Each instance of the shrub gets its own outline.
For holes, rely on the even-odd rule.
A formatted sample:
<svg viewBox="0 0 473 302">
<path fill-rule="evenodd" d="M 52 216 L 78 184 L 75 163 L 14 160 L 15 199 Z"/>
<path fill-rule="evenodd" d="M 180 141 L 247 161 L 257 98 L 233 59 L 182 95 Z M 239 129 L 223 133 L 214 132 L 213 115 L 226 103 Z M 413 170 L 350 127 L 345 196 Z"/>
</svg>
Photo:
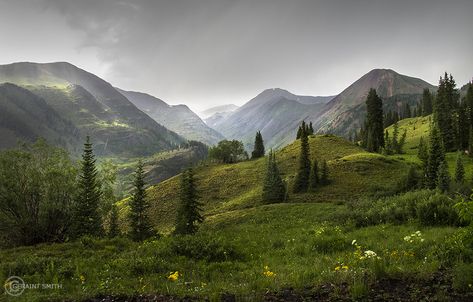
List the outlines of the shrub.
<svg viewBox="0 0 473 302">
<path fill-rule="evenodd" d="M 194 236 L 188 235 L 186 236 L 177 236 L 169 244 L 170 251 L 174 254 L 197 260 L 203 260 L 209 262 L 220 262 L 230 260 L 239 260 L 243 259 L 243 255 L 233 246 L 224 242 L 219 238 L 209 238 L 202 236 Z"/>
<path fill-rule="evenodd" d="M 454 270 L 453 283 L 453 287 L 456 291 L 461 292 L 473 292 L 473 263 L 466 263 L 460 262 L 455 266 Z"/>
<path fill-rule="evenodd" d="M 430 196 L 428 199 L 424 199 L 419 202 L 416 207 L 417 215 L 421 224 L 426 226 L 443 225 L 456 225 L 459 223 L 459 219 L 458 215 L 453 206 L 454 206 L 455 202 L 447 196 L 442 194 L 437 194 Z"/>
</svg>

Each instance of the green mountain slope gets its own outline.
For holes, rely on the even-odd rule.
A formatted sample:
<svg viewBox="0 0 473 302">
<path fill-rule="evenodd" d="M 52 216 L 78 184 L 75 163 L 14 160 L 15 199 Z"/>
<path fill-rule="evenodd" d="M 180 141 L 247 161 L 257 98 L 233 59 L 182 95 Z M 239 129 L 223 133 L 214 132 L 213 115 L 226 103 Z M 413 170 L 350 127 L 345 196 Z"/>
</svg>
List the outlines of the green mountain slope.
<svg viewBox="0 0 473 302">
<path fill-rule="evenodd" d="M 15 147 L 19 140 L 27 142 L 32 142 L 41 137 L 47 138 L 48 142 L 71 150 L 75 150 L 79 146 L 80 140 L 78 129 L 70 122 L 61 116 L 41 98 L 27 90 L 13 84 L 7 83 L 0 85 L 0 149 Z"/>
<path fill-rule="evenodd" d="M 375 154 L 368 153 L 360 148 L 341 138 L 326 135 L 310 137 L 311 153 L 320 160 L 324 159 L 328 161 L 331 173 L 332 185 L 320 188 L 316 193 L 298 194 L 290 194 L 290 203 L 325 202 L 338 203 L 355 200 L 363 195 L 371 194 L 379 191 L 388 190 L 399 180 L 407 169 L 406 164 L 402 161 Z M 257 207 L 261 206 L 261 192 L 266 163 L 264 158 L 257 160 L 225 165 L 206 165 L 197 167 L 195 172 L 200 195 L 204 204 L 205 214 L 207 218 L 227 212 Z M 150 188 L 149 193 L 152 203 L 152 220 L 163 232 L 169 232 L 173 226 L 177 202 L 179 198 L 179 192 L 180 178 L 176 176 Z M 300 143 L 296 141 L 277 152 L 277 160 L 281 170 L 282 176 L 289 184 L 290 189 L 295 176 Z"/>
<path fill-rule="evenodd" d="M 223 135 L 222 135 L 215 130 L 207 126 L 202 119 L 185 105 L 170 105 L 159 99 L 150 95 L 143 93 L 131 91 L 127 91 L 116 89 L 131 101 L 135 106 L 148 115 L 160 124 L 189 140 L 200 141 L 209 145 L 213 145 L 224 139 Z"/>
<path fill-rule="evenodd" d="M 0 82 L 11 82 L 23 87 L 42 97 L 60 116 L 69 120 L 78 129 L 82 140 L 86 134 L 92 136 L 98 155 L 108 155 L 131 156 L 151 154 L 163 150 L 171 149 L 174 145 L 184 143 L 184 139 L 156 122 L 133 105 L 126 97 L 121 94 L 108 83 L 96 76 L 68 63 L 60 62 L 47 64 L 27 63 L 17 63 L 0 66 Z"/>
</svg>

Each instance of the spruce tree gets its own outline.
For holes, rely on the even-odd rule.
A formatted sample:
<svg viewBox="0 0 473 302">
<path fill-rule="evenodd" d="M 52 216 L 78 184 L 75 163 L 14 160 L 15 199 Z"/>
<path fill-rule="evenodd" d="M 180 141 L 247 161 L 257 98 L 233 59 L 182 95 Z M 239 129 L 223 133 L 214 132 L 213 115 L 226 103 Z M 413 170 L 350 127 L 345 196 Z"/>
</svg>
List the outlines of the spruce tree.
<svg viewBox="0 0 473 302">
<path fill-rule="evenodd" d="M 272 203 L 285 201 L 286 195 L 286 186 L 280 175 L 279 170 L 277 166 L 275 155 L 271 150 L 268 155 L 267 169 L 265 179 L 263 185 L 262 199 L 266 203 Z"/>
<path fill-rule="evenodd" d="M 424 141 L 423 137 L 421 137 L 419 143 L 418 149 L 418 153 L 417 155 L 418 157 L 421 161 L 424 168 L 427 166 L 429 156 L 428 151 L 428 147 L 426 143 Z"/>
<path fill-rule="evenodd" d="M 473 127 L 471 126 L 470 126 L 469 130 L 469 134 L 468 151 L 468 155 L 471 157 L 473 157 Z"/>
<path fill-rule="evenodd" d="M 320 180 L 318 168 L 318 163 L 317 159 L 314 159 L 311 167 L 309 179 L 309 191 L 315 191 L 318 186 L 320 182 Z"/>
<path fill-rule="evenodd" d="M 439 129 L 444 145 L 446 151 L 452 151 L 456 149 L 458 145 L 454 120 L 454 113 L 458 108 L 458 103 L 459 95 L 457 89 L 455 88 L 456 84 L 452 76 L 448 77 L 446 72 L 444 78 L 440 78 L 434 109 L 434 117 Z"/>
<path fill-rule="evenodd" d="M 109 226 L 108 237 L 113 238 L 117 237 L 121 235 L 118 223 L 118 208 L 116 205 L 112 205 L 112 207 L 110 211 Z"/>
<path fill-rule="evenodd" d="M 296 137 L 296 139 L 300 139 L 301 138 L 302 130 L 301 126 L 299 126 L 298 129 Z"/>
<path fill-rule="evenodd" d="M 441 136 L 438 128 L 434 123 L 431 127 L 428 162 L 426 170 L 426 184 L 428 188 L 433 189 L 436 187 L 437 180 L 439 179 L 438 175 L 439 169 L 440 164 L 445 161 L 445 153 Z"/>
<path fill-rule="evenodd" d="M 294 193 L 305 192 L 307 191 L 309 183 L 310 171 L 310 160 L 309 158 L 310 154 L 308 138 L 306 132 L 305 123 L 303 122 L 302 126 L 301 135 L 301 139 L 299 161 L 298 169 L 294 184 L 293 191 Z"/>
<path fill-rule="evenodd" d="M 367 137 L 365 138 L 366 142 L 367 150 L 370 152 L 378 152 L 385 146 L 384 141 L 383 114 L 382 101 L 378 96 L 375 89 L 370 89 L 366 101 L 367 112 L 366 121 L 366 131 Z"/>
<path fill-rule="evenodd" d="M 433 113 L 433 98 L 428 88 L 425 88 L 423 91 L 423 95 L 421 103 L 421 112 L 422 116 L 427 116 Z"/>
<path fill-rule="evenodd" d="M 450 184 L 450 177 L 447 163 L 444 159 L 440 164 L 438 173 L 437 184 L 437 188 L 442 192 L 446 192 L 449 190 Z"/>
<path fill-rule="evenodd" d="M 260 131 L 259 130 L 256 134 L 255 138 L 254 149 L 252 152 L 252 159 L 254 159 L 262 157 L 265 155 L 265 151 L 263 139 Z"/>
<path fill-rule="evenodd" d="M 198 196 L 195 184 L 194 174 L 191 167 L 181 174 L 180 200 L 179 209 L 178 207 L 175 234 L 185 235 L 186 234 L 193 234 L 197 232 L 198 226 L 197 224 L 203 222 L 203 218 L 200 214 L 202 210 L 202 204 L 198 200 Z"/>
<path fill-rule="evenodd" d="M 133 194 L 130 200 L 130 207 L 129 220 L 131 231 L 130 229 L 130 234 L 131 238 L 135 241 L 142 241 L 154 235 L 154 232 L 151 225 L 148 214 L 149 205 L 146 194 L 144 176 L 143 163 L 139 160 L 134 176 L 134 183 L 133 181 L 134 190 Z"/>
<path fill-rule="evenodd" d="M 81 165 L 78 187 L 78 196 L 74 211 L 72 236 L 77 238 L 86 235 L 95 236 L 99 236 L 103 235 L 102 221 L 99 212 L 99 207 L 102 195 L 100 183 L 98 181 L 98 174 L 95 163 L 96 163 L 95 157 L 93 153 L 93 145 L 90 141 L 89 135 L 87 136 L 83 151 Z"/>
<path fill-rule="evenodd" d="M 308 130 L 309 130 L 308 134 L 311 135 L 312 135 L 314 134 L 314 130 L 312 122 L 310 122 L 309 125 Z"/>
<path fill-rule="evenodd" d="M 329 184 L 329 172 L 328 165 L 326 160 L 325 159 L 322 163 L 321 172 L 320 182 L 322 185 L 326 185 Z"/>
<path fill-rule="evenodd" d="M 456 162 L 455 173 L 455 181 L 458 183 L 463 183 L 464 181 L 465 176 L 465 172 L 461 153 L 459 152 L 457 156 Z"/>
<path fill-rule="evenodd" d="M 468 83 L 467 92 L 465 97 L 464 102 L 466 105 L 469 116 L 468 117 L 470 126 L 473 126 L 473 85 L 470 81 L 470 83 Z"/>
</svg>

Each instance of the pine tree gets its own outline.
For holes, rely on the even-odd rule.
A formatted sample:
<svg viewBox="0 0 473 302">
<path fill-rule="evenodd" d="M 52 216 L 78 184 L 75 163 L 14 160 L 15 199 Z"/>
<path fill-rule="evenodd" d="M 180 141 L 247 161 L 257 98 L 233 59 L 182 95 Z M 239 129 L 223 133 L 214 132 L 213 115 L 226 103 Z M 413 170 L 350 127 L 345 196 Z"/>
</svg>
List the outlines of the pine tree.
<svg viewBox="0 0 473 302">
<path fill-rule="evenodd" d="M 90 141 L 90 138 L 87 136 L 83 151 L 81 165 L 80 175 L 78 187 L 78 197 L 74 211 L 74 216 L 72 235 L 75 237 L 80 237 L 85 235 L 98 236 L 103 235 L 102 221 L 99 212 L 99 205 L 101 201 L 102 192 L 100 183 L 98 181 L 98 173 L 95 165 L 96 161 L 93 152 L 93 145 Z"/>
<path fill-rule="evenodd" d="M 425 88 L 423 91 L 423 97 L 421 103 L 421 115 L 424 116 L 428 116 L 428 115 L 432 114 L 433 110 L 433 100 L 432 102 L 433 97 L 428 88 Z"/>
<path fill-rule="evenodd" d="M 410 105 L 406 102 L 404 106 L 403 115 L 403 119 L 408 118 L 412 117 L 411 116 L 411 110 Z"/>
<path fill-rule="evenodd" d="M 144 176 L 143 163 L 139 161 L 135 172 L 133 185 L 134 187 L 134 191 L 132 196 L 130 200 L 130 209 L 129 220 L 131 231 L 130 229 L 130 234 L 131 238 L 135 241 L 141 241 L 153 236 L 154 232 L 150 223 L 148 213 L 149 205 L 146 194 Z"/>
<path fill-rule="evenodd" d="M 422 162 L 424 169 L 427 165 L 429 156 L 428 151 L 428 147 L 426 143 L 424 141 L 423 137 L 421 137 L 419 143 L 418 149 L 418 153 L 417 155 L 418 157 Z"/>
<path fill-rule="evenodd" d="M 202 210 L 202 203 L 199 202 L 197 192 L 195 185 L 195 181 L 193 171 L 191 167 L 181 174 L 180 202 L 177 214 L 177 219 L 176 223 L 175 234 L 194 234 L 198 228 L 197 223 L 203 222 L 203 218 L 200 214 Z"/>
<path fill-rule="evenodd" d="M 464 181 L 465 176 L 465 172 L 461 153 L 459 152 L 457 156 L 455 171 L 455 181 L 458 183 L 463 183 Z"/>
<path fill-rule="evenodd" d="M 473 126 L 473 85 L 470 81 L 470 83 L 468 83 L 467 92 L 465 97 L 464 102 L 466 105 L 468 114 L 469 124 L 471 126 Z"/>
<path fill-rule="evenodd" d="M 296 137 L 296 139 L 300 139 L 301 138 L 302 130 L 301 126 L 299 126 L 298 129 Z"/>
<path fill-rule="evenodd" d="M 468 155 L 471 157 L 473 157 L 473 128 L 471 125 L 469 131 L 469 136 L 468 151 Z"/>
<path fill-rule="evenodd" d="M 318 186 L 320 182 L 319 174 L 318 169 L 318 163 L 316 159 L 314 159 L 311 167 L 309 179 L 309 191 L 315 191 Z"/>
<path fill-rule="evenodd" d="M 118 223 L 118 208 L 116 205 L 112 205 L 110 212 L 108 237 L 113 238 L 117 237 L 121 235 Z"/>
<path fill-rule="evenodd" d="M 262 199 L 266 203 L 272 203 L 285 201 L 286 197 L 286 185 L 282 179 L 280 175 L 279 170 L 277 166 L 275 155 L 271 150 L 268 155 L 268 159 L 266 175 L 263 185 Z"/>
<path fill-rule="evenodd" d="M 254 149 L 252 153 L 252 159 L 254 159 L 259 158 L 264 156 L 265 152 L 264 144 L 262 136 L 260 131 L 259 130 L 256 134 L 254 146 Z"/>
<path fill-rule="evenodd" d="M 309 124 L 308 131 L 309 129 L 308 133 L 309 135 L 313 135 L 314 134 L 314 130 L 312 122 L 310 122 Z"/>
<path fill-rule="evenodd" d="M 301 146 L 299 160 L 299 165 L 297 174 L 295 180 L 293 190 L 294 193 L 303 192 L 307 191 L 309 183 L 310 171 L 310 165 L 309 152 L 310 154 L 308 139 L 306 132 L 305 123 L 303 123 L 301 134 Z"/>
<path fill-rule="evenodd" d="M 458 145 L 457 140 L 453 113 L 458 109 L 458 103 L 459 95 L 457 89 L 455 88 L 456 84 L 452 76 L 448 77 L 446 72 L 444 78 L 440 78 L 434 109 L 434 117 L 439 129 L 444 145 L 446 151 L 452 151 L 456 149 Z"/>
<path fill-rule="evenodd" d="M 375 89 L 370 89 L 366 101 L 367 110 L 366 123 L 366 131 L 367 137 L 365 138 L 367 150 L 370 152 L 379 152 L 384 145 L 383 113 L 382 104 L 382 100 L 378 96 Z"/>
<path fill-rule="evenodd" d="M 434 123 L 431 127 L 428 161 L 426 171 L 426 184 L 428 188 L 433 189 L 436 187 L 436 183 L 438 179 L 439 169 L 440 164 L 445 161 L 445 153 L 441 136 L 440 135 L 438 127 Z"/>
<path fill-rule="evenodd" d="M 329 184 L 330 180 L 329 179 L 329 172 L 328 165 L 326 160 L 325 159 L 322 163 L 321 172 L 320 182 L 322 185 L 326 185 Z"/>
<path fill-rule="evenodd" d="M 445 192 L 449 190 L 450 184 L 450 177 L 447 163 L 444 159 L 440 164 L 439 168 L 437 182 L 437 187 L 441 192 Z"/>
</svg>

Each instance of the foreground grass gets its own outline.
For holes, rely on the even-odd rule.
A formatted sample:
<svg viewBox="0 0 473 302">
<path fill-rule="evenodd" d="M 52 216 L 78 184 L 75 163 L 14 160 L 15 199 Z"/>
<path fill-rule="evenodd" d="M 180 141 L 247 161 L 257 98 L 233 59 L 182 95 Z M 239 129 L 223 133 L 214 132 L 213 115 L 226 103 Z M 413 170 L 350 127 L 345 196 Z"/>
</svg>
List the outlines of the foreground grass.
<svg viewBox="0 0 473 302">
<path fill-rule="evenodd" d="M 439 244 L 455 232 L 455 228 L 445 227 L 423 228 L 414 223 L 402 225 L 380 225 L 363 228 L 356 228 L 342 221 L 350 211 L 346 206 L 326 203 L 307 204 L 278 204 L 238 210 L 210 216 L 195 237 L 176 239 L 168 237 L 143 243 L 134 243 L 125 239 L 101 240 L 84 239 L 79 242 L 19 248 L 1 251 L 0 277 L 4 279 L 11 275 L 21 276 L 27 283 L 60 283 L 64 288 L 57 290 L 28 290 L 14 301 L 41 301 L 47 299 L 84 299 L 104 295 L 121 295 L 132 296 L 155 293 L 216 299 L 223 293 L 231 293 L 243 300 L 261 300 L 267 291 L 276 291 L 286 287 L 301 288 L 332 282 L 336 284 L 347 283 L 362 294 L 366 292 L 369 280 L 387 276 L 399 276 L 421 278 L 430 276 L 439 269 L 439 262 L 436 256 Z M 403 237 L 420 230 L 423 241 L 407 242 Z M 368 249 L 378 254 L 376 258 L 358 259 Z M 181 275 L 173 282 L 167 278 L 176 271 Z"/>
</svg>

